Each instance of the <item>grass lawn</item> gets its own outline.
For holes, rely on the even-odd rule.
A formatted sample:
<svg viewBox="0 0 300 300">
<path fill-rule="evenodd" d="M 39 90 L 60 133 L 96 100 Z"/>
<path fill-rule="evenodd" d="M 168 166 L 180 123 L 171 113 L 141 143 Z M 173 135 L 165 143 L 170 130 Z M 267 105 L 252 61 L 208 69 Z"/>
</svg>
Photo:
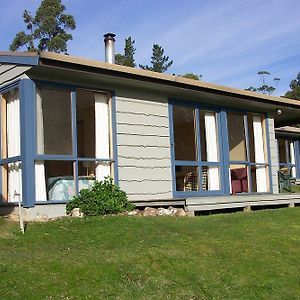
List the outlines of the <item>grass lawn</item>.
<svg viewBox="0 0 300 300">
<path fill-rule="evenodd" d="M 30 223 L 24 236 L 19 232 L 18 224 L 0 218 L 0 299 L 167 299 L 300 299 L 300 207 L 244 213 L 223 214 L 190 218 L 160 217 L 128 217 L 124 216 L 94 217 L 83 219 L 66 219 L 44 223 Z"/>
</svg>

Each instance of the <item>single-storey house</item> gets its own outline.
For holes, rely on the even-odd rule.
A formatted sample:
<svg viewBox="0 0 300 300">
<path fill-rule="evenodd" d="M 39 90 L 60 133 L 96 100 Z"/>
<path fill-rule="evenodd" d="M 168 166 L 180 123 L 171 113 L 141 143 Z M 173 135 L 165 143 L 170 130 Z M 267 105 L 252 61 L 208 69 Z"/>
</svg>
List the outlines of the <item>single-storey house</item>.
<svg viewBox="0 0 300 300">
<path fill-rule="evenodd" d="M 260 205 L 300 203 L 300 195 L 279 194 L 278 181 L 278 171 L 282 166 L 291 168 L 293 176 L 300 178 L 299 134 L 294 134 L 292 139 L 280 131 L 275 136 L 275 127 L 300 123 L 300 101 L 250 92 L 189 79 L 178 76 L 158 73 L 65 55 L 50 53 L 0 52 L 1 140 L 0 179 L 1 201 L 0 210 L 11 208 L 21 199 L 23 206 L 32 217 L 41 214 L 56 216 L 64 214 L 66 203 L 83 188 L 90 187 L 96 179 L 101 180 L 108 175 L 127 193 L 129 200 L 141 206 L 152 205 L 182 205 L 191 211 Z"/>
</svg>

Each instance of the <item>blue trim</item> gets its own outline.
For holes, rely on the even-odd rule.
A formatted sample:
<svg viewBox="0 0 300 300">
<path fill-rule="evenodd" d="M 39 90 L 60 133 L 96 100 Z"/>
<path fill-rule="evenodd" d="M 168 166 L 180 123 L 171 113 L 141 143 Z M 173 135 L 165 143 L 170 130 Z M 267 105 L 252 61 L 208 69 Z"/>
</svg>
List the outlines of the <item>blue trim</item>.
<svg viewBox="0 0 300 300">
<path fill-rule="evenodd" d="M 17 54 L 15 55 L 0 55 L 0 63 L 6 63 L 22 65 L 35 66 L 37 66 L 39 62 L 39 57 L 38 55 L 32 56 L 18 56 Z"/>
<path fill-rule="evenodd" d="M 23 206 L 27 208 L 29 207 L 33 207 L 35 202 L 35 181 L 34 158 L 34 130 L 35 132 L 34 123 L 34 119 L 33 115 L 35 102 L 35 85 L 33 81 L 29 79 L 22 79 L 20 85 L 20 115 L 21 137 L 21 144 L 22 166 L 22 196 Z"/>
<path fill-rule="evenodd" d="M 271 154 L 270 137 L 269 120 L 269 116 L 267 115 L 266 114 L 265 119 L 266 136 L 267 148 L 268 161 L 269 169 L 269 178 L 270 192 L 273 193 L 273 187 L 272 170 Z M 275 128 L 274 129 L 275 131 Z"/>
<path fill-rule="evenodd" d="M 172 192 L 173 198 L 176 198 L 176 178 L 175 163 L 175 159 L 174 140 L 174 136 L 173 117 L 173 104 L 169 101 L 168 105 L 169 123 L 170 141 L 170 150 L 171 164 L 172 182 Z"/>
<path fill-rule="evenodd" d="M 220 135 L 219 139 L 221 147 L 221 152 L 223 163 L 223 169 L 221 169 L 223 176 L 224 191 L 225 195 L 230 195 L 230 190 L 229 169 L 230 164 L 229 151 L 228 129 L 227 122 L 227 115 L 225 111 L 221 111 L 220 114 Z"/>
<path fill-rule="evenodd" d="M 11 83 L 4 86 L 0 87 L 0 93 L 5 93 L 19 86 L 20 82 L 20 79 L 16 79 L 18 80 L 11 82 Z"/>
</svg>

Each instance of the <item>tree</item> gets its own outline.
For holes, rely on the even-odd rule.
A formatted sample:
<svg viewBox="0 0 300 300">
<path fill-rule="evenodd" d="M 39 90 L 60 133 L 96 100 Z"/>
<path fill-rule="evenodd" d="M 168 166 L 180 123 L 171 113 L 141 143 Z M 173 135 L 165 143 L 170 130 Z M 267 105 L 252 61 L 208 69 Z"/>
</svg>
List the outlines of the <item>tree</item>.
<svg viewBox="0 0 300 300">
<path fill-rule="evenodd" d="M 291 81 L 289 86 L 291 90 L 285 93 L 284 97 L 296 100 L 300 100 L 300 72 L 299 72 L 296 79 L 295 79 Z"/>
<path fill-rule="evenodd" d="M 166 71 L 173 63 L 173 60 L 169 60 L 169 57 L 164 55 L 164 50 L 161 45 L 160 47 L 158 44 L 154 44 L 152 50 L 151 62 L 152 66 L 144 65 L 139 65 L 141 69 L 162 73 Z"/>
<path fill-rule="evenodd" d="M 125 39 L 124 55 L 118 53 L 118 54 L 115 55 L 115 63 L 121 65 L 131 67 L 135 67 L 136 65 L 134 56 L 135 54 L 136 49 L 134 46 L 135 40 L 132 40 L 131 36 Z"/>
<path fill-rule="evenodd" d="M 257 92 L 265 94 L 272 94 L 276 89 L 274 86 L 267 84 L 267 76 L 270 76 L 271 74 L 270 72 L 263 70 L 264 71 L 260 71 L 256 74 L 258 74 L 260 78 L 260 86 L 256 87 L 254 87 L 252 86 L 244 90 L 252 91 L 253 92 Z M 277 87 L 277 84 L 280 80 L 280 78 L 276 77 L 273 80 Z"/>
<path fill-rule="evenodd" d="M 26 33 L 23 31 L 17 33 L 10 46 L 10 50 L 15 51 L 22 47 L 26 47 L 28 51 L 47 51 L 67 54 L 67 42 L 72 39 L 72 35 L 66 32 L 70 29 L 73 30 L 77 27 L 73 16 L 64 13 L 65 7 L 60 0 L 43 0 L 38 8 L 34 17 L 26 10 L 24 11 L 23 18 L 28 32 Z"/>
<path fill-rule="evenodd" d="M 198 75 L 193 73 L 187 73 L 183 75 L 178 75 L 185 78 L 197 80 L 201 80 L 202 79 L 202 75 Z"/>
</svg>

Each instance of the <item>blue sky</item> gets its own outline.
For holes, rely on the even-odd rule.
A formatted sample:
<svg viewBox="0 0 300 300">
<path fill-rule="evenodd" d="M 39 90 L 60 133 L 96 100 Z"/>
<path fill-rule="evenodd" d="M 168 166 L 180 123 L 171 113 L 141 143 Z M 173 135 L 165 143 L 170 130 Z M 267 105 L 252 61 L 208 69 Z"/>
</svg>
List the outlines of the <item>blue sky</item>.
<svg viewBox="0 0 300 300">
<path fill-rule="evenodd" d="M 173 66 L 169 69 L 167 73 L 183 74 L 189 72 L 203 75 L 203 81 L 211 82 L 232 87 L 245 88 L 259 85 L 259 78 L 257 74 L 258 70 L 268 70 L 272 74 L 269 81 L 271 85 L 274 77 L 281 78 L 275 94 L 282 95 L 288 90 L 290 81 L 295 78 L 300 69 L 300 0 L 294 0 L 190 0 L 112 0 L 108 1 L 94 0 L 62 0 L 67 8 L 67 13 L 72 14 L 77 22 L 77 27 L 73 33 L 73 41 L 69 42 L 69 54 L 100 60 L 104 60 L 103 34 L 107 32 L 113 32 L 117 34 L 116 50 L 122 53 L 125 37 L 132 36 L 136 41 L 136 63 L 149 64 L 153 42 L 163 46 L 167 55 L 174 60 Z M 41 0 L 0 0 L 2 15 L 0 22 L 0 50 L 7 50 L 15 34 L 25 28 L 22 18 L 22 14 L 25 8 L 34 13 Z"/>
</svg>

